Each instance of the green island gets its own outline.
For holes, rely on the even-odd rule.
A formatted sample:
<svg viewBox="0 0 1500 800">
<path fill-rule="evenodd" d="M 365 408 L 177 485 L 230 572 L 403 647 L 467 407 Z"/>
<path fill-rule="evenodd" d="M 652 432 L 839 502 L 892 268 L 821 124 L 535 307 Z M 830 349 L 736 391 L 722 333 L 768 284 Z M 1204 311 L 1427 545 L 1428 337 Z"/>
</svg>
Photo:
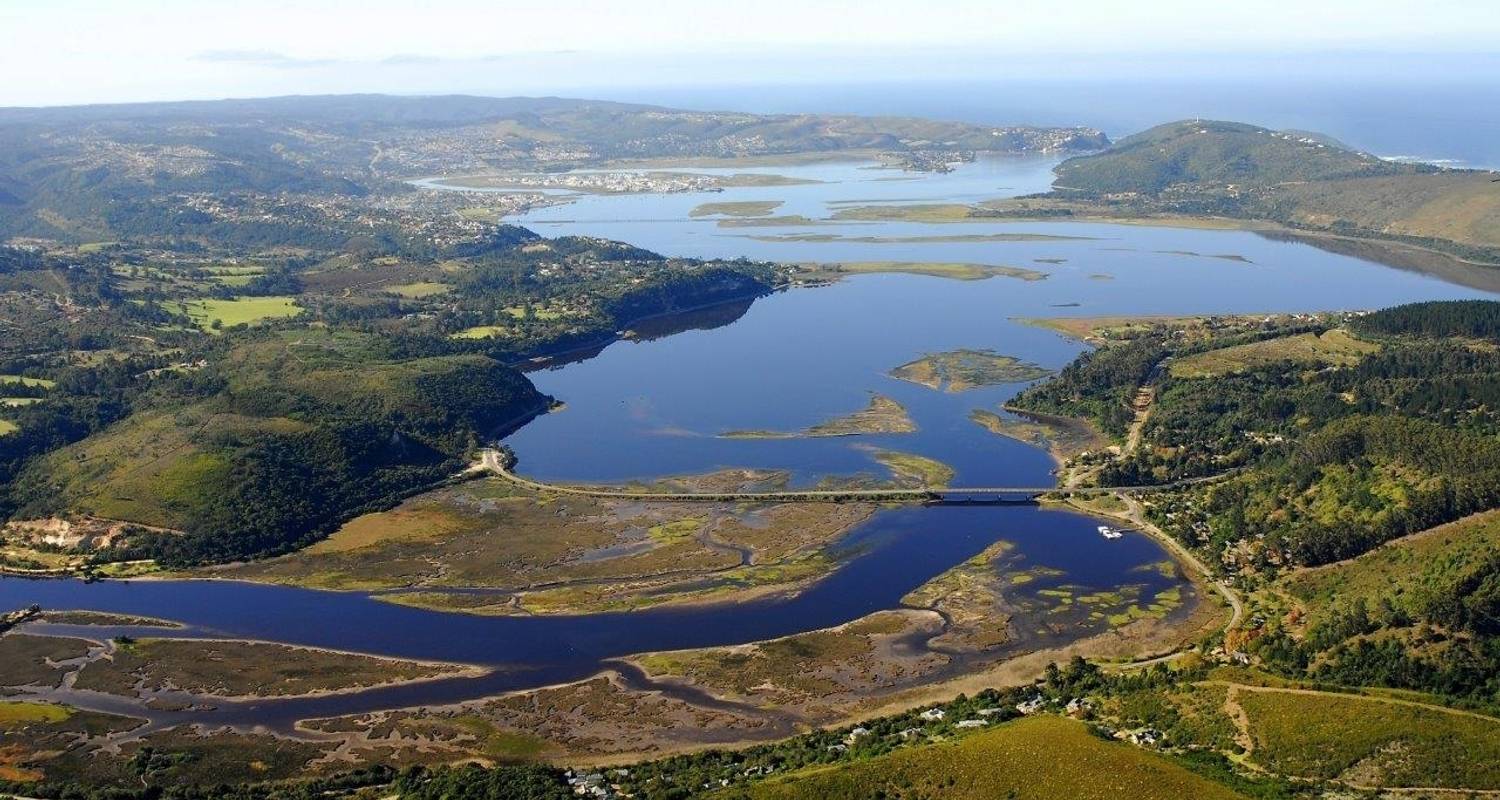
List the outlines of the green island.
<svg viewBox="0 0 1500 800">
<path fill-rule="evenodd" d="M 888 397 L 872 394 L 868 406 L 859 411 L 818 423 L 796 432 L 759 431 L 753 430 L 729 431 L 719 435 L 724 438 L 741 439 L 778 439 L 787 438 L 852 436 L 864 434 L 897 433 L 909 433 L 917 430 L 904 405 Z"/>
<path fill-rule="evenodd" d="M 964 349 L 925 355 L 921 358 L 896 367 L 888 374 L 898 379 L 915 383 L 936 390 L 952 393 L 1001 384 L 1030 382 L 1052 374 L 1049 370 L 993 351 Z"/>
<path fill-rule="evenodd" d="M 780 201 L 730 201 L 703 203 L 693 208 L 689 213 L 689 217 L 723 216 L 728 217 L 763 217 L 771 214 L 784 203 Z"/>
</svg>

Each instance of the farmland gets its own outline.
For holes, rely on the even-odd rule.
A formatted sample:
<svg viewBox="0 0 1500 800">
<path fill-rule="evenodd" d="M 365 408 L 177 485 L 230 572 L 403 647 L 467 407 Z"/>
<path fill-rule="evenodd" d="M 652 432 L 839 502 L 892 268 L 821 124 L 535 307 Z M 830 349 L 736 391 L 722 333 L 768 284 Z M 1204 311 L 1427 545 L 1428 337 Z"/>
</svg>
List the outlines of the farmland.
<svg viewBox="0 0 1500 800">
<path fill-rule="evenodd" d="M 263 320 L 295 316 L 303 311 L 292 297 L 247 297 L 230 300 L 197 300 L 180 304 L 180 308 L 198 325 L 207 332 L 238 325 L 251 325 Z"/>
</svg>

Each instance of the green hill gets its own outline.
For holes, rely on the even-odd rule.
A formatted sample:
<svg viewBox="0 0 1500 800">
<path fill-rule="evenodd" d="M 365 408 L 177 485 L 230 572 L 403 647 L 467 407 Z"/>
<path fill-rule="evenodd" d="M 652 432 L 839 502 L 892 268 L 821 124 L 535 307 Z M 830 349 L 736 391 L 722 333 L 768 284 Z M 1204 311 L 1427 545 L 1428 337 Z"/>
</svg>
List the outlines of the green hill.
<svg viewBox="0 0 1500 800">
<path fill-rule="evenodd" d="M 1269 221 L 1307 230 L 1399 240 L 1431 247 L 1474 260 L 1500 263 L 1500 188 L 1491 172 L 1441 169 L 1430 165 L 1389 162 L 1348 148 L 1319 134 L 1275 131 L 1250 125 L 1215 121 L 1178 121 L 1127 137 L 1101 153 L 1071 158 L 1057 167 L 1054 197 L 1066 200 L 1082 200 L 1109 205 L 1118 214 L 1202 214 Z"/>
<path fill-rule="evenodd" d="M 1158 194 L 1181 184 L 1245 188 L 1295 182 L 1413 173 L 1419 168 L 1387 162 L 1302 133 L 1285 133 L 1240 123 L 1213 121 L 1180 121 L 1162 125 L 1123 139 L 1102 153 L 1069 159 L 1057 168 L 1057 188 L 1097 193 L 1127 193 Z"/>
<path fill-rule="evenodd" d="M 454 473 L 483 436 L 509 421 L 541 409 L 544 399 L 525 377 L 482 354 L 402 359 L 383 357 L 373 337 L 302 329 L 272 332 L 237 345 L 196 384 L 196 396 L 163 397 L 96 434 L 36 460 L 23 471 L 11 493 L 22 518 L 87 515 L 175 530 L 181 533 L 141 532 L 115 544 L 116 555 L 153 557 L 179 563 L 231 560 L 281 551 L 320 536 L 353 514 L 390 501 Z"/>
</svg>

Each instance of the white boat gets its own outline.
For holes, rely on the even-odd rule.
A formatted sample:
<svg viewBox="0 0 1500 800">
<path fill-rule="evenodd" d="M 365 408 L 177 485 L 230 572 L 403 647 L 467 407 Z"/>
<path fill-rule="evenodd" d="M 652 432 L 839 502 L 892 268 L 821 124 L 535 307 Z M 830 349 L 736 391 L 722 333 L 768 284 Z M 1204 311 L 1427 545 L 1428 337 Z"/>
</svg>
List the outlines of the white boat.
<svg viewBox="0 0 1500 800">
<path fill-rule="evenodd" d="M 1123 537 L 1124 531 L 1104 525 L 1100 525 L 1097 529 L 1102 536 L 1107 539 L 1118 539 Z"/>
</svg>

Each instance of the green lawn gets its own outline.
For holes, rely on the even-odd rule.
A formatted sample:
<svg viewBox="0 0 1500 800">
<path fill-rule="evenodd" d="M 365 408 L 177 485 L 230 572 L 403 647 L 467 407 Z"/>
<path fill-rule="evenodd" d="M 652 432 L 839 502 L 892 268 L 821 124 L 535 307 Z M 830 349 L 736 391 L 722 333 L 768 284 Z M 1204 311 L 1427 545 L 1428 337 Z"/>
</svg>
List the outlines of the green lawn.
<svg viewBox="0 0 1500 800">
<path fill-rule="evenodd" d="M 5 436 L 19 430 L 18 426 L 11 421 L 0 419 L 0 436 Z"/>
<path fill-rule="evenodd" d="M 451 338 L 480 339 L 508 335 L 511 330 L 505 326 L 475 326 L 453 334 Z"/>
<path fill-rule="evenodd" d="M 45 379 L 27 377 L 18 375 L 0 375 L 0 384 L 18 384 L 26 386 L 37 386 L 49 389 L 55 385 L 53 381 Z"/>
<path fill-rule="evenodd" d="M 447 284 L 436 282 L 416 282 L 385 287 L 384 291 L 407 299 L 420 299 L 450 292 L 452 287 Z"/>
<path fill-rule="evenodd" d="M 53 723 L 65 720 L 72 714 L 72 710 L 66 707 L 49 703 L 25 702 L 0 702 L 0 730 L 17 729 L 33 723 Z"/>
<path fill-rule="evenodd" d="M 875 797 L 940 798 L 947 800 L 1055 800 L 1177 799 L 1214 800 L 1242 797 L 1230 789 L 1199 776 L 1158 755 L 1124 743 L 1105 741 L 1091 734 L 1082 723 L 1054 716 L 1030 717 L 952 742 L 908 749 L 848 765 L 808 769 L 750 787 L 719 792 L 715 797 L 763 800 L 862 800 Z"/>
<path fill-rule="evenodd" d="M 265 319 L 291 317 L 300 314 L 302 310 L 291 296 L 270 296 L 266 297 L 243 297 L 230 300 L 207 299 L 179 303 L 178 307 L 190 316 L 204 331 L 214 331 L 213 322 L 218 321 L 223 328 L 243 324 L 253 324 Z"/>
<path fill-rule="evenodd" d="M 532 306 L 529 310 L 530 318 L 543 321 L 560 319 L 567 315 L 566 309 L 550 306 Z M 521 306 L 508 306 L 503 309 L 505 313 L 516 319 L 525 319 L 528 315 L 528 309 Z"/>
</svg>

